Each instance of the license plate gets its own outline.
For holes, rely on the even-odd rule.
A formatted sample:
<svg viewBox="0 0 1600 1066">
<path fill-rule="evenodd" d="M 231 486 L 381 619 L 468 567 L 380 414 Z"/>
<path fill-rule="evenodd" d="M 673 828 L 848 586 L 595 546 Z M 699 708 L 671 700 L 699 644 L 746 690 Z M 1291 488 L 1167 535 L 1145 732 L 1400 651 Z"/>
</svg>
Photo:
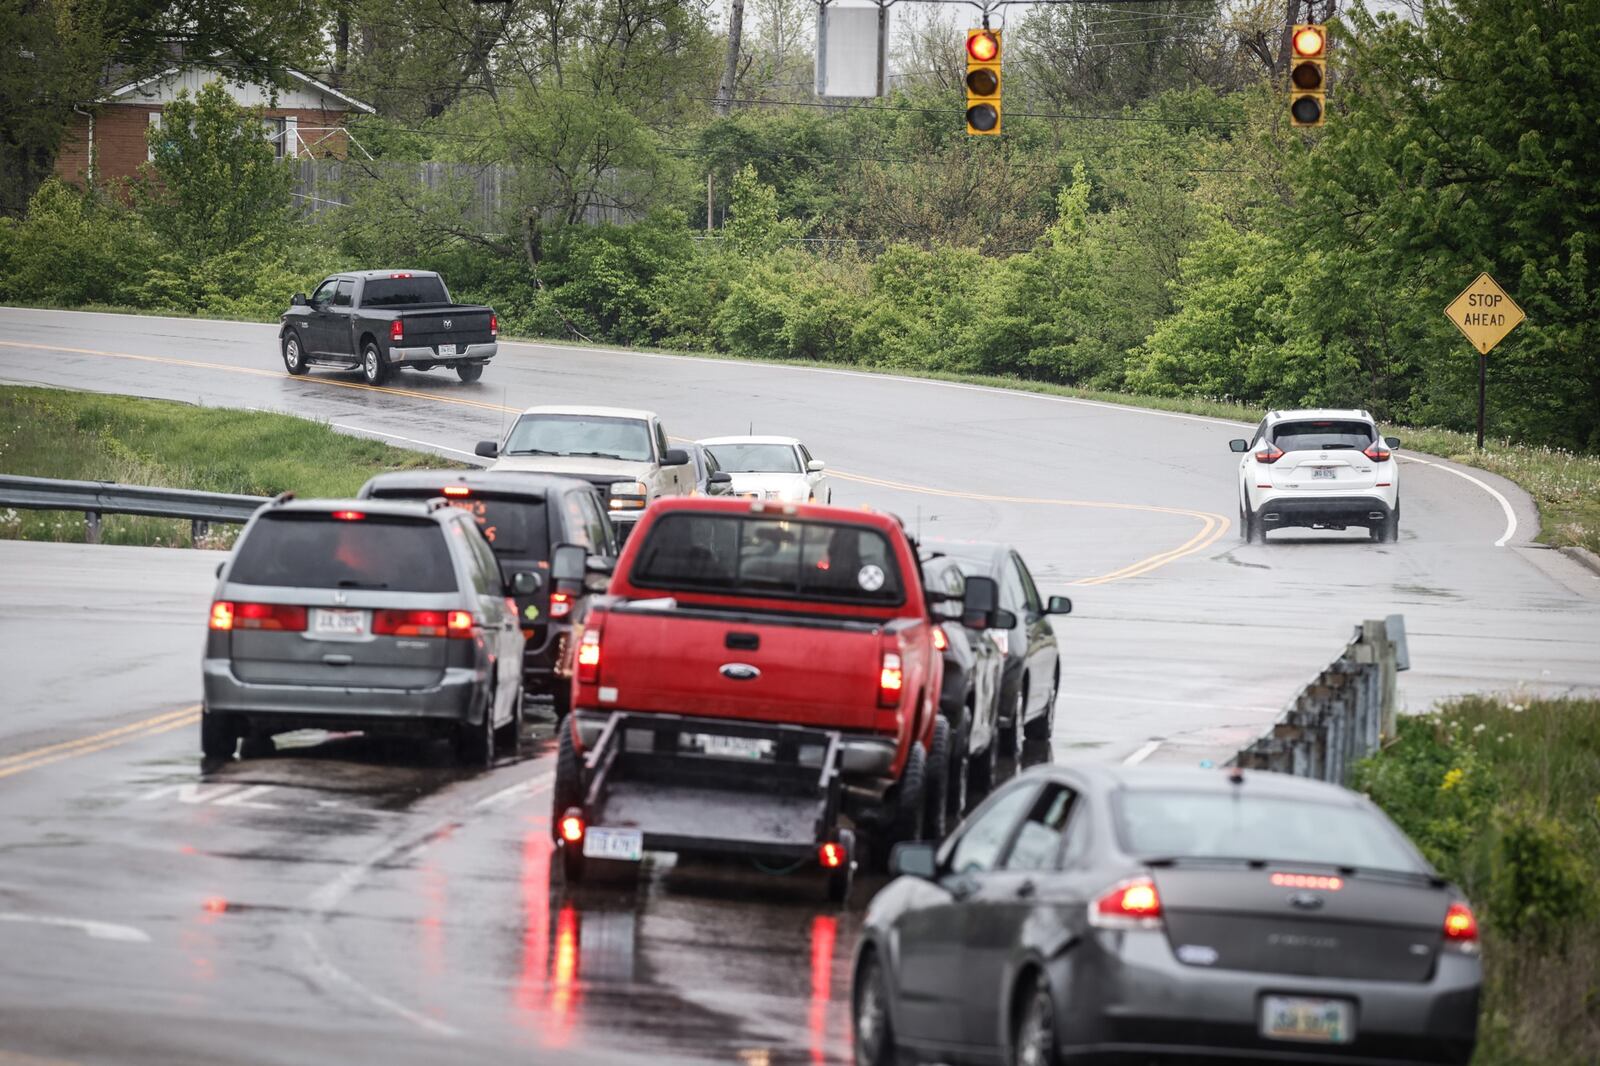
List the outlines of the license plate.
<svg viewBox="0 0 1600 1066">
<path fill-rule="evenodd" d="M 772 741 L 768 740 L 711 734 L 697 734 L 686 739 L 692 747 L 698 748 L 702 753 L 712 757 L 752 760 L 759 760 L 768 756 L 773 750 Z"/>
<path fill-rule="evenodd" d="M 363 610 L 339 609 L 317 609 L 313 612 L 312 633 L 321 636 L 366 636 L 368 629 L 368 612 Z"/>
<path fill-rule="evenodd" d="M 1329 467 L 1316 467 L 1312 469 L 1312 476 L 1314 480 L 1321 479 L 1326 479 L 1331 480 L 1336 478 L 1336 472 L 1335 468 Z"/>
<path fill-rule="evenodd" d="M 1343 1000 L 1278 996 L 1265 996 L 1262 1005 L 1261 1034 L 1271 1039 L 1330 1044 L 1349 1044 L 1355 1039 L 1352 1004 Z"/>
<path fill-rule="evenodd" d="M 438 354 L 442 357 L 456 356 L 456 344 L 438 344 Z"/>
<path fill-rule="evenodd" d="M 585 857 L 636 862 L 643 860 L 642 831 L 635 829 L 589 827 L 584 835 L 583 853 Z"/>
</svg>

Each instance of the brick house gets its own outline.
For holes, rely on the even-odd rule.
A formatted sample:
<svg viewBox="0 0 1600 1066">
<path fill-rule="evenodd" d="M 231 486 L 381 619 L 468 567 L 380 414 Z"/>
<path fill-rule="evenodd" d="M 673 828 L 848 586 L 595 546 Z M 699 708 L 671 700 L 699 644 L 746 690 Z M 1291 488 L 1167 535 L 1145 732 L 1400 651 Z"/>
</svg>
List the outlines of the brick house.
<svg viewBox="0 0 1600 1066">
<path fill-rule="evenodd" d="M 56 176 L 75 184 L 102 184 L 132 177 L 149 158 L 147 128 L 160 125 L 163 107 L 186 88 L 192 97 L 201 86 L 221 76 L 200 66 L 174 67 L 143 80 L 122 85 L 109 91 L 88 115 L 75 114 L 56 161 Z M 233 97 L 241 105 L 263 108 L 265 137 L 275 145 L 279 157 L 344 157 L 350 145 L 344 122 L 352 111 L 373 114 L 375 109 L 302 72 L 289 70 L 290 88 L 279 90 L 276 99 L 263 87 L 224 81 Z"/>
</svg>

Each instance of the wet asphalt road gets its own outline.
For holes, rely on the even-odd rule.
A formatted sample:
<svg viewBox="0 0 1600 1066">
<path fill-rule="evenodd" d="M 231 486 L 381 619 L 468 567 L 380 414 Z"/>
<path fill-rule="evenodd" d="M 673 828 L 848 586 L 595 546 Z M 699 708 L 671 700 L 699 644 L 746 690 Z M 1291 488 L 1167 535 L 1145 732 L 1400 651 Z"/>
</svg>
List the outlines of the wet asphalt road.
<svg viewBox="0 0 1600 1066">
<path fill-rule="evenodd" d="M 602 1061 L 841 1062 L 848 1056 L 847 969 L 867 882 L 844 911 L 822 905 L 820 884 L 745 871 L 652 869 L 644 881 L 566 893 L 549 878 L 548 723 L 536 723 L 522 756 L 485 775 L 460 775 L 439 750 L 376 746 L 360 738 L 290 737 L 273 758 L 204 768 L 195 754 L 199 650 L 215 555 L 190 551 L 0 543 L 0 647 L 10 668 L 0 716 L 0 1062 Z M 1600 581 L 1556 553 L 1525 546 L 1537 523 L 1523 496 L 1499 478 L 1473 473 L 1508 498 L 1516 528 L 1492 494 L 1437 465 L 1406 464 L 1401 543 L 1372 546 L 1361 533 L 1314 533 L 1243 547 L 1234 528 L 1234 427 L 1208 420 L 931 383 L 513 343 L 474 387 L 441 373 L 400 375 L 381 391 L 324 371 L 292 380 L 280 370 L 271 326 L 0 310 L 0 379 L 291 412 L 461 455 L 528 403 L 583 402 L 652 407 L 676 436 L 793 431 L 837 472 L 836 502 L 892 508 L 927 535 L 1011 539 L 1027 556 L 1044 591 L 1071 593 L 1078 611 L 1058 625 L 1065 669 L 1054 750 L 1033 758 L 1219 759 L 1256 733 L 1365 617 L 1406 614 L 1414 669 L 1400 681 L 1411 709 L 1465 690 L 1600 691 Z"/>
</svg>

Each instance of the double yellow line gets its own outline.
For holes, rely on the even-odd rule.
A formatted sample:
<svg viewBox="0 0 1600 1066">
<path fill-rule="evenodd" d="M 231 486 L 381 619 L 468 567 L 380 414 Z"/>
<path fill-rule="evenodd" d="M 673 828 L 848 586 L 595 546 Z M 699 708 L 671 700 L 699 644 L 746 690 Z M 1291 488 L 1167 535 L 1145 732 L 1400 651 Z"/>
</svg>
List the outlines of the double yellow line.
<svg viewBox="0 0 1600 1066">
<path fill-rule="evenodd" d="M 178 710 L 166 712 L 126 725 L 91 735 L 0 758 L 0 779 L 8 777 L 64 760 L 88 754 L 193 724 L 198 720 L 200 705 L 192 705 Z"/>
</svg>

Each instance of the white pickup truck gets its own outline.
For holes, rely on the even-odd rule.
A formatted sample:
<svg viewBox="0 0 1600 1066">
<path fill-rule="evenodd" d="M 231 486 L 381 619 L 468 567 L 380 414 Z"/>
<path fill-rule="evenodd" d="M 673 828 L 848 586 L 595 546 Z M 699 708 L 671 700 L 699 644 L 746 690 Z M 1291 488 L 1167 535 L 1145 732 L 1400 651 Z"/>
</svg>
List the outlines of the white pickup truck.
<svg viewBox="0 0 1600 1066">
<path fill-rule="evenodd" d="M 535 472 L 569 476 L 589 481 L 601 489 L 619 536 L 624 537 L 649 503 L 660 497 L 691 495 L 696 486 L 695 469 L 688 451 L 670 446 L 657 414 L 645 410 L 580 406 L 535 406 L 524 410 L 502 441 L 480 441 L 475 454 L 496 460 L 489 469 Z"/>
</svg>

